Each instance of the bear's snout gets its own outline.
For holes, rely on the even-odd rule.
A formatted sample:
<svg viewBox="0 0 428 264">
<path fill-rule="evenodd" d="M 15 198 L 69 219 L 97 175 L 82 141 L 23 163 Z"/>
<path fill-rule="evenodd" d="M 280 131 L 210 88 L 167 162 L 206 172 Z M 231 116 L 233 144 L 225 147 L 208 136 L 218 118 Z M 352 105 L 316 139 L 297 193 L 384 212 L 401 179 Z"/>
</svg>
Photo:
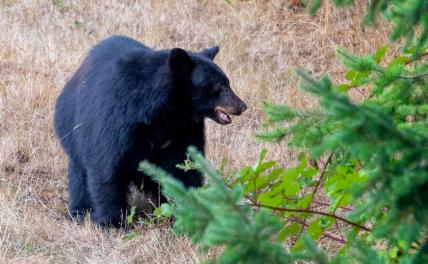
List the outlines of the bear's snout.
<svg viewBox="0 0 428 264">
<path fill-rule="evenodd" d="M 238 115 L 242 114 L 247 108 L 247 105 L 242 101 L 240 101 L 239 106 L 239 111 L 238 109 L 239 114 Z"/>
</svg>

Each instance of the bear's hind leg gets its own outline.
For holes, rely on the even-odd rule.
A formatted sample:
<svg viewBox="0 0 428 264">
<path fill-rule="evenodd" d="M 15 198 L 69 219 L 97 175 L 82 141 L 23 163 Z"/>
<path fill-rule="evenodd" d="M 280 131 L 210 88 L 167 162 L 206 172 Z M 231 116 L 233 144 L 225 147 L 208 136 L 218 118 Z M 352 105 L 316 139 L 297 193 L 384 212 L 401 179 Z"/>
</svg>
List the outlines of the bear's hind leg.
<svg viewBox="0 0 428 264">
<path fill-rule="evenodd" d="M 119 227 L 123 225 L 123 220 L 126 216 L 128 186 L 124 183 L 119 183 L 113 180 L 109 181 L 105 180 L 101 175 L 90 175 L 88 182 L 89 191 L 93 208 L 91 216 L 92 220 L 99 226 L 107 226 L 111 225 L 115 227 Z"/>
<path fill-rule="evenodd" d="M 86 173 L 84 168 L 80 161 L 70 159 L 68 167 L 68 188 L 70 197 L 69 198 L 69 213 L 72 218 L 79 221 L 83 220 L 86 213 L 91 207 L 86 184 Z"/>
<path fill-rule="evenodd" d="M 167 198 L 161 193 L 160 185 L 156 182 L 151 179 L 147 176 L 141 176 L 145 178 L 143 178 L 143 184 L 142 182 L 143 187 L 143 191 L 146 195 L 149 200 L 151 205 L 155 207 L 159 207 L 162 203 L 166 203 L 167 202 Z"/>
</svg>

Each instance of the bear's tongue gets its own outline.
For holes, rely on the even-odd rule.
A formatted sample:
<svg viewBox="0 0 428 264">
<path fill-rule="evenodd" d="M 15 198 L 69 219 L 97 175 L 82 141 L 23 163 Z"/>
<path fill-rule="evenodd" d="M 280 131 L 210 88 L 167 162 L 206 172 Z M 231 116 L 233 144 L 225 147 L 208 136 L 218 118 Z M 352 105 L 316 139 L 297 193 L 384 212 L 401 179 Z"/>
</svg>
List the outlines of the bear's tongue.
<svg viewBox="0 0 428 264">
<path fill-rule="evenodd" d="M 217 111 L 217 116 L 220 121 L 220 123 L 224 124 L 228 124 L 231 123 L 231 120 L 229 115 L 225 112 L 221 111 Z"/>
</svg>

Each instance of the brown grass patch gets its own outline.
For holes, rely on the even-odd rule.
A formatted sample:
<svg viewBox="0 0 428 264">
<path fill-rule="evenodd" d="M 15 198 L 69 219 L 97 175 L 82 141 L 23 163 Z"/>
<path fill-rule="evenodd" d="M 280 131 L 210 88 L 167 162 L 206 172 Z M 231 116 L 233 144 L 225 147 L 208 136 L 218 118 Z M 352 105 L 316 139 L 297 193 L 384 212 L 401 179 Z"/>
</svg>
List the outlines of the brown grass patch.
<svg viewBox="0 0 428 264">
<path fill-rule="evenodd" d="M 358 54 L 372 52 L 387 41 L 387 26 L 363 29 L 359 24 L 364 8 L 364 2 L 344 11 L 325 6 L 316 17 L 310 18 L 303 9 L 291 8 L 287 0 L 257 1 L 243 1 L 230 5 L 222 1 L 194 0 L 175 1 L 157 0 L 99 1 L 39 0 L 1 0 L 0 8 L 0 263 L 191 263 L 199 261 L 194 249 L 185 238 L 175 237 L 166 229 L 149 229 L 140 236 L 129 241 L 122 240 L 123 233 L 114 231 L 107 233 L 96 229 L 89 223 L 78 226 L 66 219 L 66 159 L 53 132 L 52 117 L 55 100 L 66 81 L 82 60 L 89 48 L 98 41 L 112 34 L 124 34 L 138 39 L 155 48 L 179 47 L 196 50 L 215 44 L 220 45 L 221 49 L 216 61 L 226 71 L 237 94 L 248 103 L 249 108 L 243 116 L 234 119 L 232 125 L 222 127 L 207 120 L 207 157 L 214 165 L 218 165 L 222 158 L 227 158 L 229 171 L 255 162 L 260 149 L 268 144 L 258 142 L 252 135 L 258 130 L 263 119 L 259 102 L 266 100 L 302 107 L 316 107 L 314 100 L 298 91 L 298 80 L 293 74 L 295 66 L 302 66 L 316 75 L 328 71 L 335 80 L 340 80 L 343 69 L 334 57 L 335 47 L 344 47 Z M 294 152 L 283 145 L 269 145 L 270 156 L 285 165 L 294 164 Z"/>
</svg>

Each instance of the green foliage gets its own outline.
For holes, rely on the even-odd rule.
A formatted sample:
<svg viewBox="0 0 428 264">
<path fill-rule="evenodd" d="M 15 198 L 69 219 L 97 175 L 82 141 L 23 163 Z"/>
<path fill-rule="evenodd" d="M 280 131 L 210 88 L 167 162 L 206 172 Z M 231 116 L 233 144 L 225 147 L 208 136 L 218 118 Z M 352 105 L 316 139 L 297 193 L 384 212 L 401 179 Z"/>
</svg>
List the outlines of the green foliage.
<svg viewBox="0 0 428 264">
<path fill-rule="evenodd" d="M 426 110 L 427 95 L 426 62 L 410 67 L 411 58 L 394 60 L 385 66 L 379 64 L 386 51 L 384 46 L 373 55 L 357 57 L 343 50 L 338 50 L 338 55 L 349 69 L 345 76 L 350 83 L 340 85 L 354 88 L 367 89 L 370 93 L 369 97 L 360 103 L 354 103 L 339 89 L 335 88 L 326 75 L 317 80 L 309 76 L 300 69 L 297 73 L 302 77 L 302 88 L 317 97 L 322 110 L 313 114 L 324 117 L 321 122 L 312 122 L 316 140 L 294 140 L 298 146 L 309 150 L 313 159 L 331 153 L 336 157 L 335 169 L 337 174 L 342 174 L 342 164 L 357 164 L 361 167 L 359 180 L 353 183 L 346 195 L 353 194 L 355 198 L 364 196 L 364 204 L 359 204 L 352 216 L 359 221 L 370 221 L 375 226 L 369 240 L 381 240 L 385 242 L 390 253 L 388 257 L 407 261 L 418 255 L 425 255 L 422 246 L 427 243 L 428 231 L 428 204 L 426 204 L 428 187 L 428 138 L 426 134 L 428 116 Z M 299 139 L 307 132 L 303 125 L 308 123 L 307 119 L 296 115 L 294 119 L 287 119 L 296 124 L 291 128 L 280 137 L 289 136 Z M 332 180 L 328 179 L 325 187 L 328 194 L 333 190 L 328 185 Z M 341 183 L 337 178 L 332 181 L 340 187 Z M 304 116 L 312 116 L 308 111 Z M 275 109 L 282 111 L 279 105 Z M 281 114 L 274 113 L 273 117 Z M 355 169 L 349 173 L 356 173 Z M 397 252 L 401 253 L 399 258 Z"/>
<path fill-rule="evenodd" d="M 249 205 L 243 204 L 244 190 L 240 184 L 231 189 L 225 183 L 220 176 L 204 159 L 195 149 L 191 148 L 189 152 L 191 158 L 206 175 L 209 182 L 206 188 L 186 190 L 184 186 L 165 172 L 144 161 L 140 166 L 141 170 L 160 182 L 166 195 L 172 197 L 178 203 L 171 209 L 176 218 L 175 225 L 175 230 L 179 233 L 188 235 L 193 242 L 198 242 L 205 248 L 220 246 L 225 246 L 223 253 L 217 258 L 217 263 L 260 263 L 264 262 L 275 263 L 289 263 L 293 257 L 285 253 L 284 249 L 277 243 L 271 241 L 281 228 L 281 221 L 266 210 L 252 211 Z"/>
<path fill-rule="evenodd" d="M 122 237 L 122 240 L 127 241 L 131 240 L 141 235 L 142 233 L 142 231 L 140 230 L 132 230 L 132 231 L 126 234 Z"/>
<path fill-rule="evenodd" d="M 164 203 L 159 207 L 154 210 L 153 215 L 157 217 L 171 217 L 173 214 L 172 208 L 170 204 L 166 204 Z"/>
<path fill-rule="evenodd" d="M 320 0 L 312 0 L 308 6 L 308 10 L 309 14 L 313 15 L 320 7 L 322 3 L 322 1 Z"/>
<path fill-rule="evenodd" d="M 428 25 L 428 2 L 423 0 L 372 0 L 364 21 L 373 23 L 378 13 L 394 24 L 393 41 L 403 36 L 406 41 L 403 53 L 386 62 L 387 46 L 381 47 L 371 55 L 356 56 L 341 48 L 336 53 L 346 68 L 345 83 L 334 84 L 326 74 L 317 79 L 300 69 L 296 72 L 301 78 L 301 88 L 319 101 L 319 109 L 310 111 L 267 102 L 263 103 L 266 119 L 264 130 L 256 135 L 259 139 L 275 142 L 285 141 L 301 151 L 297 166 L 285 168 L 266 158 L 267 150 L 262 150 L 256 165 L 240 168 L 233 176 L 224 178 L 214 169 L 192 148 L 189 152 L 190 159 L 178 167 L 185 170 L 197 169 L 206 175 L 208 182 L 203 188 L 186 190 L 182 185 L 164 172 L 147 163 L 142 164 L 141 169 L 161 183 L 164 192 L 177 202 L 170 206 L 164 205 L 156 210 L 156 215 L 175 215 L 175 230 L 190 237 L 192 242 L 199 243 L 206 249 L 220 246 L 224 247 L 223 253 L 214 260 L 220 263 L 288 263 L 299 260 L 321 263 L 428 263 L 428 167 L 428 64 L 426 60 Z M 336 255 L 327 254 L 315 245 L 322 239 L 330 239 L 340 245 Z M 364 91 L 367 96 L 356 101 L 346 94 L 355 90 Z M 309 10 L 315 12 L 323 3 L 314 0 L 308 3 Z M 336 6 L 349 5 L 353 0 L 333 0 Z"/>
<path fill-rule="evenodd" d="M 314 250 L 314 241 L 322 237 L 328 237 L 341 240 L 330 233 L 331 227 L 337 222 L 348 224 L 356 230 L 365 227 L 336 215 L 335 211 L 350 204 L 351 199 L 345 198 L 345 189 L 362 179 L 354 170 L 355 164 L 338 167 L 326 183 L 334 202 L 324 211 L 312 209 L 309 204 L 315 203 L 316 188 L 313 192 L 304 192 L 306 188 L 314 187 L 325 181 L 320 171 L 310 164 L 307 155 L 301 154 L 297 165 L 292 168 L 278 168 L 276 162 L 266 160 L 266 149 L 261 152 L 259 160 L 255 165 L 242 168 L 230 180 L 224 181 L 218 171 L 212 168 L 194 148 L 189 148 L 190 160 L 185 161 L 186 167 L 197 168 L 206 175 L 208 182 L 204 188 L 186 190 L 180 183 L 161 170 L 146 162 L 140 164 L 140 169 L 161 183 L 164 193 L 177 202 L 171 205 L 164 204 L 154 212 L 163 216 L 165 211 L 175 216 L 175 231 L 179 234 L 185 234 L 195 243 L 199 243 L 205 249 L 218 246 L 226 246 L 223 252 L 215 261 L 221 263 L 258 263 L 266 261 L 273 263 L 289 263 L 295 260 L 313 260 L 319 263 L 327 263 L 327 255 L 318 249 Z M 286 238 L 293 240 L 291 249 L 287 253 L 281 245 Z M 302 233 L 304 227 L 308 228 Z"/>
<path fill-rule="evenodd" d="M 127 216 L 127 224 L 129 224 L 133 223 L 136 212 L 136 207 L 134 206 L 132 206 L 130 210 L 130 212 Z"/>
<path fill-rule="evenodd" d="M 79 20 L 75 20 L 74 23 L 74 27 L 78 30 L 86 30 L 86 26 L 85 22 Z"/>
</svg>

